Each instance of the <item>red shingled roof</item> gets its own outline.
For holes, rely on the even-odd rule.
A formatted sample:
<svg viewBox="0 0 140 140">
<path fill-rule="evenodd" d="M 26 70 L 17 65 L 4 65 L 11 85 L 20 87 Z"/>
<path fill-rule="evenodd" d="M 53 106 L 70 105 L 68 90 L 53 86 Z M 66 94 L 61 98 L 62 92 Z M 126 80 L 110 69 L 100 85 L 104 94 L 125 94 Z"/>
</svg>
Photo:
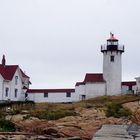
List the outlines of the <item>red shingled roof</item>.
<svg viewBox="0 0 140 140">
<path fill-rule="evenodd" d="M 30 93 L 46 93 L 44 92 L 49 93 L 56 93 L 69 92 L 75 92 L 75 89 L 28 89 L 27 92 Z"/>
<path fill-rule="evenodd" d="M 89 83 L 93 82 L 91 83 L 98 82 L 105 82 L 104 77 L 103 79 L 103 74 L 101 73 L 87 73 L 83 82 L 77 82 L 75 86 L 84 85 L 85 85 L 85 83 L 91 82 Z"/>
<path fill-rule="evenodd" d="M 105 82 L 104 77 L 103 79 L 103 74 L 101 73 L 87 73 L 84 80 L 84 83 L 91 82 Z"/>
<path fill-rule="evenodd" d="M 128 86 L 132 86 L 136 85 L 136 81 L 124 81 L 126 82 L 122 82 L 122 87 L 123 85 Z"/>
<path fill-rule="evenodd" d="M 19 66 L 17 65 L 5 65 L 5 66 L 1 64 L 0 65 L 0 73 L 5 80 L 12 80 L 13 77 L 16 71 Z M 29 78 L 24 72 L 20 69 L 22 76 L 26 78 Z"/>
<path fill-rule="evenodd" d="M 0 73 L 5 80 L 12 80 L 13 77 L 18 67 L 18 65 L 8 65 L 2 66 L 4 65 L 0 64 Z"/>
<path fill-rule="evenodd" d="M 25 74 L 22 70 L 23 69 L 20 69 L 22 76 L 26 78 L 31 78 Z"/>
</svg>

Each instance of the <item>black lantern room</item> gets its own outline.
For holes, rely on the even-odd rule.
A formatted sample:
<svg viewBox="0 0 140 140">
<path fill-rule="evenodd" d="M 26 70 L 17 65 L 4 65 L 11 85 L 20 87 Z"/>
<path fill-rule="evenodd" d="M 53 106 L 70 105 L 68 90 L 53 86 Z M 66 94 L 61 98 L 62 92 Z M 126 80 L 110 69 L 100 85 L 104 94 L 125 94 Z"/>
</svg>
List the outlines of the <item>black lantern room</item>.
<svg viewBox="0 0 140 140">
<path fill-rule="evenodd" d="M 121 47 L 118 42 L 118 39 L 115 38 L 114 35 L 115 34 L 110 33 L 110 37 L 111 38 L 107 39 L 107 44 L 106 45 L 102 45 L 101 48 L 101 52 L 110 51 L 115 51 L 124 52 L 124 46 L 121 45 Z"/>
</svg>

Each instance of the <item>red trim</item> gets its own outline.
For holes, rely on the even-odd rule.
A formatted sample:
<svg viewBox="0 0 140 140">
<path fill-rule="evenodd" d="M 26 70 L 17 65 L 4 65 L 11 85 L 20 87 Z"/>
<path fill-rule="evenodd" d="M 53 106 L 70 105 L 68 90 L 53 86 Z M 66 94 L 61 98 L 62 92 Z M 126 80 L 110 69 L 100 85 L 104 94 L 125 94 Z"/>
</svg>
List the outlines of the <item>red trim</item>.
<svg viewBox="0 0 140 140">
<path fill-rule="evenodd" d="M 25 74 L 22 70 L 23 69 L 20 69 L 21 73 L 24 78 L 31 78 Z"/>
<path fill-rule="evenodd" d="M 136 81 L 124 81 L 123 83 L 122 81 L 122 86 L 135 86 L 136 85 Z"/>
<path fill-rule="evenodd" d="M 86 84 L 83 82 L 77 82 L 75 86 L 84 85 Z"/>
<path fill-rule="evenodd" d="M 65 92 L 63 93 L 70 92 L 75 92 L 75 89 L 29 89 L 28 88 L 27 93 L 46 93 L 44 92 L 49 93 L 58 93 Z"/>
</svg>

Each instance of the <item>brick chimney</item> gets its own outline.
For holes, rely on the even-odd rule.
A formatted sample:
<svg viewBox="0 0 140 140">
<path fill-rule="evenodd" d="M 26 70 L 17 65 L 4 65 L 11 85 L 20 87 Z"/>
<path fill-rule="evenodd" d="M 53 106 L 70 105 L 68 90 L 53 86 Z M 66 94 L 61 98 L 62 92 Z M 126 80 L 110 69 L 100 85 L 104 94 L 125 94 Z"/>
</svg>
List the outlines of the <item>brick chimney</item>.
<svg viewBox="0 0 140 140">
<path fill-rule="evenodd" d="M 5 66 L 6 65 L 6 61 L 5 56 L 4 54 L 2 60 L 2 65 Z"/>
</svg>

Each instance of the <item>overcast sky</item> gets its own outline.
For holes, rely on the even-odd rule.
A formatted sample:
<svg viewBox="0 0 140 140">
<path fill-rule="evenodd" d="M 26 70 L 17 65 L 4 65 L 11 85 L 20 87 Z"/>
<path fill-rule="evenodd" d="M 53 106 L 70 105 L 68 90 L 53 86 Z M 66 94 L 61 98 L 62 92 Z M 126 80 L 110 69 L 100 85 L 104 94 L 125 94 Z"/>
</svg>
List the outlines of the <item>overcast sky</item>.
<svg viewBox="0 0 140 140">
<path fill-rule="evenodd" d="M 123 72 L 122 70 L 123 80 L 134 80 L 134 77 L 140 76 L 140 0 L 0 0 L 0 58 L 4 53 L 6 56 L 7 64 L 17 64 L 30 76 L 32 84 L 31 88 L 73 88 L 77 81 L 83 81 L 85 73 L 93 72 L 102 72 L 102 54 L 100 51 L 100 45 L 105 43 L 112 31 L 119 40 L 119 43 L 125 45 L 125 52 L 122 57 Z"/>
</svg>

